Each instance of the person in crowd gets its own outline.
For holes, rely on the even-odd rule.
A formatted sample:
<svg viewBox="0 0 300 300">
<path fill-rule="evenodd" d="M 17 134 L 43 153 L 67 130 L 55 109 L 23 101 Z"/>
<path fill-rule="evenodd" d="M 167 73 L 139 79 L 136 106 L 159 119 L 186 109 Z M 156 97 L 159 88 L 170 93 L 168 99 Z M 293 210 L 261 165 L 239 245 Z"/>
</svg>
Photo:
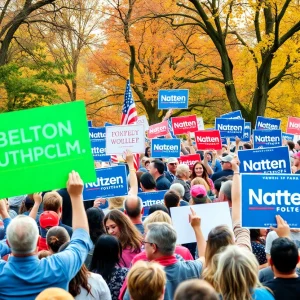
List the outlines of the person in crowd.
<svg viewBox="0 0 300 300">
<path fill-rule="evenodd" d="M 292 169 L 292 173 L 296 174 L 300 174 L 300 152 L 297 152 L 297 153 L 293 155 L 293 160 L 294 158 Z"/>
<path fill-rule="evenodd" d="M 297 151 L 295 148 L 295 143 L 293 141 L 289 141 L 289 139 L 286 143 L 289 149 L 289 153 L 290 157 L 293 157 Z"/>
<path fill-rule="evenodd" d="M 90 271 L 101 275 L 107 284 L 109 288 L 111 294 L 112 300 L 117 300 L 123 283 L 128 273 L 128 268 L 121 267 L 122 248 L 121 244 L 118 239 L 113 236 L 104 234 L 100 236 L 96 243 L 90 267 L 89 269 Z"/>
<path fill-rule="evenodd" d="M 211 201 L 207 195 L 207 193 L 206 188 L 202 185 L 193 185 L 191 188 L 190 192 L 191 194 L 191 204 L 194 205 L 198 204 L 211 203 Z"/>
<path fill-rule="evenodd" d="M 40 292 L 49 287 L 57 287 L 67 290 L 69 281 L 75 276 L 80 269 L 83 263 L 85 258 L 92 247 L 92 243 L 89 237 L 89 231 L 87 219 L 83 204 L 82 192 L 83 190 L 83 183 L 78 173 L 74 172 L 69 174 L 69 179 L 67 184 L 68 192 L 71 198 L 72 203 L 73 225 L 74 232 L 71 239 L 70 245 L 62 252 L 39 260 L 37 256 L 37 245 L 39 234 L 37 223 L 32 218 L 25 216 L 18 216 L 11 221 L 7 228 L 7 239 L 11 249 L 12 255 L 7 262 L 0 261 L 0 272 L 1 276 L 0 295 L 0 299 L 17 299 L 30 300 L 35 298 Z"/>
<path fill-rule="evenodd" d="M 251 144 L 249 143 L 244 143 L 243 146 L 243 150 L 249 150 L 253 148 Z"/>
<path fill-rule="evenodd" d="M 164 176 L 164 166 L 163 162 L 157 159 L 156 159 L 150 163 L 149 172 L 153 177 L 156 183 L 156 186 L 157 190 L 167 190 L 169 189 L 171 184 L 169 180 Z"/>
<path fill-rule="evenodd" d="M 130 195 L 125 199 L 124 204 L 124 213 L 128 216 L 131 221 L 141 234 L 145 233 L 144 232 L 144 229 L 142 221 L 143 214 L 144 212 L 143 203 L 141 199 L 141 198 L 136 195 Z"/>
<path fill-rule="evenodd" d="M 213 202 L 228 202 L 228 204 L 231 209 L 232 205 L 232 192 L 231 194 L 232 188 L 232 180 L 228 180 L 224 182 L 221 185 L 219 193 L 218 199 Z"/>
<path fill-rule="evenodd" d="M 184 200 L 187 202 L 189 202 L 190 198 L 190 181 L 189 183 L 190 170 L 187 164 L 180 164 L 177 166 L 176 173 L 176 178 L 173 182 L 174 184 L 178 183 L 182 185 L 184 189 L 184 194 L 182 198 Z"/>
<path fill-rule="evenodd" d="M 150 173 L 145 173 L 141 176 L 140 181 L 140 185 L 143 192 L 155 192 L 156 190 L 156 185 L 155 181 L 153 177 Z"/>
<path fill-rule="evenodd" d="M 233 158 L 233 156 L 229 154 L 221 158 L 222 169 L 223 170 L 213 174 L 211 178 L 213 181 L 214 182 L 219 178 L 225 176 L 225 177 L 233 175 L 232 165 L 231 162 Z"/>
<path fill-rule="evenodd" d="M 19 196 L 13 197 L 8 198 L 8 202 L 10 209 L 15 211 L 17 215 L 19 212 L 19 210 L 22 203 L 25 200 L 26 196 L 27 195 L 23 195 Z"/>
<path fill-rule="evenodd" d="M 143 156 L 140 160 L 140 166 L 139 171 L 146 172 L 148 172 L 148 168 L 150 163 L 151 162 L 149 157 Z"/>
<path fill-rule="evenodd" d="M 46 240 L 49 252 L 52 254 L 57 253 L 60 247 L 64 244 L 70 241 L 70 238 L 68 233 L 65 228 L 58 226 L 56 226 L 49 229 L 46 236 Z"/>
<path fill-rule="evenodd" d="M 150 158 L 151 156 L 151 147 L 147 146 L 145 149 L 145 157 Z"/>
<path fill-rule="evenodd" d="M 3 232 L 3 238 L 4 239 L 0 240 L 0 259 L 4 259 L 7 260 L 7 255 L 11 253 L 11 250 L 6 241 L 6 232 L 7 228 L 11 221 L 11 219 L 8 213 L 7 208 L 5 201 L 4 201 L 0 199 L 0 214 L 1 218 L 3 221 L 3 227 L 4 225 Z"/>
<path fill-rule="evenodd" d="M 155 212 L 158 211 L 162 211 L 169 215 L 169 212 L 166 206 L 162 204 L 154 204 L 150 206 L 148 215 L 150 215 Z"/>
<path fill-rule="evenodd" d="M 77 300 L 92 300 L 96 299 L 107 300 L 111 300 L 111 296 L 110 291 L 107 284 L 103 278 L 100 274 L 90 272 L 83 263 L 82 266 L 74 278 L 70 281 L 69 286 L 69 291 L 72 296 Z M 59 247 L 59 252 L 63 252 L 68 246 L 70 242 L 67 242 Z"/>
<path fill-rule="evenodd" d="M 214 192 L 216 199 L 215 197 L 214 202 L 218 202 L 219 194 L 221 187 L 224 181 L 225 182 L 229 180 L 228 177 L 222 176 L 224 177 L 218 178 L 220 179 L 215 180 L 214 185 L 214 189 L 213 194 Z"/>
<path fill-rule="evenodd" d="M 178 164 L 178 162 L 177 158 L 168 158 L 167 163 L 167 171 L 164 172 L 165 176 L 170 182 L 171 183 L 173 183 L 176 178 L 176 172 Z"/>
<path fill-rule="evenodd" d="M 47 288 L 38 295 L 35 300 L 70 300 L 74 299 L 72 295 L 68 292 L 60 288 Z"/>
<path fill-rule="evenodd" d="M 40 260 L 43 258 L 45 258 L 53 254 L 48 250 L 42 250 L 40 251 L 39 251 L 37 255 Z"/>
<path fill-rule="evenodd" d="M 30 212 L 34 205 L 34 200 L 28 196 L 26 196 L 26 197 L 22 202 L 19 209 L 19 213 L 20 215 L 24 215 L 29 216 Z"/>
<path fill-rule="evenodd" d="M 199 162 L 195 163 L 192 170 L 191 179 L 192 180 L 198 177 L 200 177 L 204 179 L 209 186 L 211 191 L 212 190 L 214 189 L 213 181 L 209 178 L 209 174 L 207 170 L 207 168 L 204 163 L 204 160 L 203 162 Z"/>
<path fill-rule="evenodd" d="M 174 190 L 168 190 L 164 196 L 164 203 L 167 208 L 169 211 L 170 214 L 170 208 L 173 207 L 178 207 L 180 203 L 180 198 L 181 198 L 178 192 Z"/>
<path fill-rule="evenodd" d="M 140 261 L 131 268 L 128 274 L 128 289 L 131 299 L 138 300 L 162 300 L 164 297 L 164 290 L 166 282 L 166 275 L 161 265 L 157 263 L 153 262 L 146 262 Z"/>
<path fill-rule="evenodd" d="M 216 199 L 215 198 L 215 195 L 213 191 L 212 191 L 210 186 L 207 183 L 202 177 L 198 177 L 194 178 L 191 182 L 191 186 L 196 185 L 203 185 L 206 189 L 208 197 L 212 200 Z"/>
<path fill-rule="evenodd" d="M 260 237 L 262 236 L 261 231 L 267 231 L 264 229 L 250 229 L 250 234 L 252 250 L 253 253 L 256 257 L 260 266 L 260 269 L 266 267 L 267 267 L 267 259 L 265 251 L 265 245 L 264 247 L 265 241 Z"/>
<path fill-rule="evenodd" d="M 184 200 L 183 199 L 183 198 L 185 194 L 185 190 L 183 185 L 179 183 L 173 183 L 170 187 L 169 191 L 173 191 L 177 192 L 180 196 L 179 206 L 188 206 L 189 204 L 190 203 Z"/>
<path fill-rule="evenodd" d="M 295 150 L 298 152 L 300 149 L 300 140 L 298 140 L 295 144 Z"/>
<path fill-rule="evenodd" d="M 219 296 L 212 286 L 210 284 L 203 280 L 195 279 L 190 279 L 192 280 L 187 280 L 181 283 L 177 288 L 175 293 L 174 300 L 184 300 L 191 299 L 196 300 L 200 299 L 211 300 L 220 300 Z"/>
<path fill-rule="evenodd" d="M 220 162 L 218 158 L 217 160 L 217 152 L 215 151 L 211 152 L 208 152 L 206 153 L 207 157 L 208 163 L 212 169 L 214 173 L 218 172 L 222 170 L 222 167 Z"/>
<path fill-rule="evenodd" d="M 142 241 L 142 237 L 140 233 L 132 223 L 128 217 L 123 213 L 118 210 L 112 210 L 105 216 L 104 221 L 105 228 L 107 233 L 116 237 L 120 242 L 122 246 L 122 254 L 120 264 L 123 267 L 129 267 L 133 258 L 136 254 L 140 253 L 141 249 Z"/>
</svg>

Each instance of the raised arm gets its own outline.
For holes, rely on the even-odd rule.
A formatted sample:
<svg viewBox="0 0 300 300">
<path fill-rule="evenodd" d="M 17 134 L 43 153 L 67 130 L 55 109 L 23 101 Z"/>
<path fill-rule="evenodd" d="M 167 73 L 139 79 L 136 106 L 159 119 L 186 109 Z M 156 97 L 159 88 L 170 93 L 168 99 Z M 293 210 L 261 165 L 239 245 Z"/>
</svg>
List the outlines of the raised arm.
<svg viewBox="0 0 300 300">
<path fill-rule="evenodd" d="M 214 173 L 211 167 L 208 162 L 208 157 L 207 155 L 208 151 L 205 151 L 204 154 L 203 164 L 205 167 L 208 173 L 208 175 L 212 175 Z"/>
<path fill-rule="evenodd" d="M 126 156 L 126 161 L 128 165 L 129 171 L 129 181 L 130 187 L 129 194 L 132 195 L 137 195 L 138 193 L 138 183 L 136 173 L 136 171 L 134 167 L 133 156 L 132 152 L 129 150 L 128 150 L 125 152 Z"/>
<path fill-rule="evenodd" d="M 37 216 L 37 215 L 40 205 L 42 202 L 42 193 L 36 193 L 34 194 L 33 195 L 34 205 L 31 210 L 29 216 L 30 217 L 34 219 L 35 221 Z"/>
<path fill-rule="evenodd" d="M 186 136 L 188 144 L 190 148 L 190 154 L 196 154 L 195 148 L 194 147 L 192 143 L 192 140 L 190 136 L 190 134 L 189 132 Z"/>
</svg>

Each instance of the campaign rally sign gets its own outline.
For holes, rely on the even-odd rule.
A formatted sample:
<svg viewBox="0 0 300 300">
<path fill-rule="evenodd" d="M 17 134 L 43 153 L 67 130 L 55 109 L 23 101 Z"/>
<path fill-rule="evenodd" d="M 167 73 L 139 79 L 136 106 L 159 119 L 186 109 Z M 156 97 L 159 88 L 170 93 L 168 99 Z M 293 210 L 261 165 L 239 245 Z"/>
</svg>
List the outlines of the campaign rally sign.
<svg viewBox="0 0 300 300">
<path fill-rule="evenodd" d="M 151 148 L 151 157 L 156 158 L 176 157 L 176 158 L 180 157 L 180 151 L 181 147 L 180 146 L 180 139 L 152 139 Z"/>
<path fill-rule="evenodd" d="M 198 151 L 199 150 L 221 150 L 222 148 L 222 143 L 219 130 L 203 130 L 195 132 L 195 139 Z"/>
<path fill-rule="evenodd" d="M 220 118 L 216 118 L 215 123 L 215 129 L 220 131 L 220 134 L 222 138 L 228 138 L 232 137 L 234 138 L 236 137 L 243 138 L 244 134 L 244 129 L 245 123 L 244 119 L 230 119 Z"/>
<path fill-rule="evenodd" d="M 300 135 L 300 118 L 292 117 L 288 117 L 288 121 L 287 128 L 286 132 L 292 134 Z"/>
<path fill-rule="evenodd" d="M 290 134 L 282 132 L 282 139 L 288 141 L 293 141 L 295 136 L 292 134 Z"/>
<path fill-rule="evenodd" d="M 149 207 L 155 204 L 160 204 L 164 205 L 164 196 L 167 191 L 168 190 L 161 190 L 163 191 L 151 192 L 144 192 L 138 193 L 138 197 L 139 197 L 142 199 L 144 211 L 143 217 L 145 217 L 149 215 Z"/>
<path fill-rule="evenodd" d="M 92 120 L 88 120 L 88 127 L 92 127 Z"/>
<path fill-rule="evenodd" d="M 241 226 L 248 228 L 267 228 L 277 225 L 275 216 L 279 215 L 288 223 L 291 228 L 300 228 L 300 220 L 299 216 L 300 208 L 300 195 L 299 191 L 300 175 L 284 174 L 280 175 L 252 174 L 241 174 Z"/>
<path fill-rule="evenodd" d="M 91 143 L 89 137 L 88 125 L 86 117 L 85 103 L 82 100 L 68 103 L 42 107 L 0 114 L 0 180 L 1 184 L 0 195 L 0 199 L 13 196 L 34 193 L 37 191 L 46 191 L 66 187 L 66 183 L 68 179 L 68 175 L 72 170 L 76 170 L 80 175 L 83 181 L 87 182 L 95 180 L 94 162 L 91 150 Z"/>
<path fill-rule="evenodd" d="M 260 116 L 258 116 L 256 120 L 256 124 L 255 129 L 262 130 L 273 130 L 280 129 L 281 121 L 281 120 L 273 118 L 268 118 Z"/>
<path fill-rule="evenodd" d="M 189 90 L 185 89 L 180 89 L 182 90 L 177 89 L 179 90 L 159 90 L 158 97 L 158 109 L 187 109 L 188 107 Z"/>
<path fill-rule="evenodd" d="M 240 173 L 275 173 L 280 174 L 284 173 L 291 174 L 291 169 L 289 151 L 288 147 L 284 146 L 280 147 L 265 148 L 259 149 L 254 149 L 244 150 L 238 151 L 238 155 L 240 162 Z"/>
<path fill-rule="evenodd" d="M 277 147 L 282 146 L 282 134 L 281 130 L 253 130 L 253 146 L 254 148 L 258 148 Z"/>
<path fill-rule="evenodd" d="M 168 124 L 169 134 L 172 138 L 177 138 L 175 134 L 174 133 L 172 125 L 172 123 L 171 119 L 169 119 L 167 120 Z"/>
<path fill-rule="evenodd" d="M 149 124 L 147 119 L 145 115 L 141 115 L 143 116 L 139 116 L 137 120 L 137 124 L 139 125 L 143 125 L 144 126 L 144 130 L 147 131 L 149 128 Z"/>
<path fill-rule="evenodd" d="M 95 182 L 87 183 L 84 184 L 83 197 L 84 200 L 93 200 L 97 198 L 103 198 L 120 196 L 124 196 L 128 194 L 127 177 L 126 169 L 125 165 L 119 165 L 121 166 L 116 166 L 105 168 L 96 169 L 96 174 L 97 178 Z"/>
<path fill-rule="evenodd" d="M 191 170 L 192 170 L 194 165 L 198 162 L 201 161 L 201 157 L 200 154 L 192 154 L 188 155 L 184 155 L 179 157 L 178 160 L 179 164 L 184 164 L 188 165 Z"/>
<path fill-rule="evenodd" d="M 123 125 L 119 126 L 106 126 L 106 155 L 119 154 L 123 154 L 125 150 L 130 150 L 134 153 L 144 153 L 144 141 L 145 143 L 144 134 L 144 129 L 143 125 Z"/>
<path fill-rule="evenodd" d="M 196 115 L 189 115 L 191 116 L 173 117 L 172 118 L 172 125 L 174 134 L 177 135 L 185 134 L 189 132 L 193 132 L 198 131 L 198 124 Z"/>
<path fill-rule="evenodd" d="M 90 127 L 89 130 L 89 136 L 91 140 L 96 139 L 105 139 L 106 137 L 106 131 L 105 127 Z"/>
<path fill-rule="evenodd" d="M 242 114 L 240 110 L 238 110 L 236 111 L 230 112 L 222 115 L 220 116 L 221 118 L 234 119 L 243 119 Z"/>
<path fill-rule="evenodd" d="M 243 142 L 250 142 L 251 134 L 251 122 L 245 122 L 244 133 L 244 135 L 242 139 L 240 140 Z"/>
<path fill-rule="evenodd" d="M 107 162 L 110 161 L 111 157 L 108 155 L 106 155 L 106 143 L 105 139 L 99 139 L 97 140 L 91 140 L 91 143 L 92 153 L 95 161 L 103 161 Z"/>
<path fill-rule="evenodd" d="M 106 121 L 104 125 L 105 127 L 110 126 L 115 126 L 117 125 L 107 122 Z"/>
<path fill-rule="evenodd" d="M 169 121 L 163 121 L 165 122 L 158 123 L 150 126 L 148 130 L 148 138 L 150 138 L 150 139 L 158 137 L 167 135 L 169 131 L 168 122 Z"/>
</svg>

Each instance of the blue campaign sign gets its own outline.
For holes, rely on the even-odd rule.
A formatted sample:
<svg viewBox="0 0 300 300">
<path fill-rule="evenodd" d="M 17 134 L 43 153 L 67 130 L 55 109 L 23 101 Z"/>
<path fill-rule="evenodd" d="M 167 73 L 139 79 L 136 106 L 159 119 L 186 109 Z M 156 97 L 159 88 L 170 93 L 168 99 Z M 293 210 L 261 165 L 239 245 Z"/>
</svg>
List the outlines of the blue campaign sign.
<svg viewBox="0 0 300 300">
<path fill-rule="evenodd" d="M 106 121 L 104 125 L 105 127 L 108 126 L 115 126 L 117 125 L 107 122 Z"/>
<path fill-rule="evenodd" d="M 158 109 L 170 109 L 174 108 L 175 109 L 179 108 L 182 109 L 186 109 L 188 108 L 188 104 L 189 90 L 185 89 L 180 89 L 182 90 L 177 89 L 179 90 L 159 90 L 158 97 Z"/>
<path fill-rule="evenodd" d="M 161 190 L 163 191 L 151 192 L 146 192 L 138 193 L 138 196 L 142 199 L 144 211 L 143 217 L 144 217 L 148 216 L 149 212 L 149 208 L 154 204 L 160 204 L 164 205 L 164 196 L 167 191 L 168 190 Z"/>
<path fill-rule="evenodd" d="M 125 165 L 120 166 L 116 166 L 106 168 L 96 169 L 97 181 L 93 183 L 84 183 L 83 198 L 85 200 L 93 200 L 100 197 L 104 198 L 108 197 L 125 196 L 128 194 L 127 177 L 126 169 Z"/>
<path fill-rule="evenodd" d="M 250 142 L 251 134 L 251 122 L 245 122 L 244 133 L 244 135 L 242 139 L 240 140 L 243 142 Z"/>
<path fill-rule="evenodd" d="M 181 143 L 180 139 L 152 139 L 151 148 L 151 157 L 156 158 L 176 157 L 176 158 L 180 157 L 180 148 L 181 150 L 180 143 Z"/>
<path fill-rule="evenodd" d="M 105 139 L 106 137 L 106 131 L 105 127 L 90 127 L 89 130 L 89 136 L 91 140 L 96 139 Z"/>
<path fill-rule="evenodd" d="M 236 111 L 227 113 L 220 116 L 221 118 L 234 119 L 243 119 L 242 115 L 240 110 L 238 110 Z"/>
<path fill-rule="evenodd" d="M 92 120 L 88 120 L 88 127 L 92 127 Z"/>
<path fill-rule="evenodd" d="M 244 129 L 245 123 L 244 119 L 230 119 L 220 118 L 216 118 L 215 123 L 215 129 L 220 131 L 221 137 L 222 138 L 228 138 L 232 137 L 234 138 L 236 137 L 243 138 L 244 134 Z"/>
<path fill-rule="evenodd" d="M 280 129 L 281 121 L 281 120 L 273 118 L 267 118 L 260 116 L 258 116 L 256 120 L 256 124 L 255 129 L 262 130 L 273 130 Z"/>
<path fill-rule="evenodd" d="M 253 144 L 254 148 L 260 148 L 277 147 L 282 146 L 282 134 L 281 130 L 253 130 Z"/>
<path fill-rule="evenodd" d="M 289 174 L 291 173 L 291 166 L 290 161 L 289 150 L 287 146 L 282 146 L 280 147 L 265 148 L 259 149 L 254 149 L 244 150 L 238 151 L 238 155 L 240 162 L 240 173 L 273 173 L 280 174 L 284 173 Z"/>
<path fill-rule="evenodd" d="M 288 141 L 293 141 L 294 139 L 294 135 L 292 134 L 290 134 L 282 132 L 282 139 L 284 139 Z"/>
<path fill-rule="evenodd" d="M 249 228 L 268 228 L 271 226 L 276 226 L 276 221 L 275 216 L 280 215 L 288 223 L 291 228 L 300 228 L 300 220 L 299 216 L 300 208 L 300 195 L 299 191 L 300 179 L 300 175 L 285 174 L 281 175 L 251 174 L 241 174 L 241 226 Z"/>
<path fill-rule="evenodd" d="M 95 161 L 101 161 L 106 162 L 110 161 L 111 157 L 110 155 L 106 155 L 106 142 L 104 139 L 100 139 L 98 140 L 91 140 L 91 145 L 93 156 Z"/>
</svg>

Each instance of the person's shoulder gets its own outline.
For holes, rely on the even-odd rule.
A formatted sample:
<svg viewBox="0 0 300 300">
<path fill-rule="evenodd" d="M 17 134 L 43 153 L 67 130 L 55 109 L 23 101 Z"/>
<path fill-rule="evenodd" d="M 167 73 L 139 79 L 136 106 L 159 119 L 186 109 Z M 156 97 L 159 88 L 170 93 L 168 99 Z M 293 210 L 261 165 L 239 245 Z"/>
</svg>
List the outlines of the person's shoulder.
<svg viewBox="0 0 300 300">
<path fill-rule="evenodd" d="M 98 284 L 101 283 L 99 284 L 105 283 L 105 281 L 101 275 L 96 273 L 90 272 L 89 275 L 89 281 L 90 281 L 94 282 Z"/>
<path fill-rule="evenodd" d="M 262 300 L 273 300 L 274 298 L 270 291 L 265 288 L 257 288 L 255 289 L 254 290 L 253 295 L 253 299 Z"/>
</svg>

